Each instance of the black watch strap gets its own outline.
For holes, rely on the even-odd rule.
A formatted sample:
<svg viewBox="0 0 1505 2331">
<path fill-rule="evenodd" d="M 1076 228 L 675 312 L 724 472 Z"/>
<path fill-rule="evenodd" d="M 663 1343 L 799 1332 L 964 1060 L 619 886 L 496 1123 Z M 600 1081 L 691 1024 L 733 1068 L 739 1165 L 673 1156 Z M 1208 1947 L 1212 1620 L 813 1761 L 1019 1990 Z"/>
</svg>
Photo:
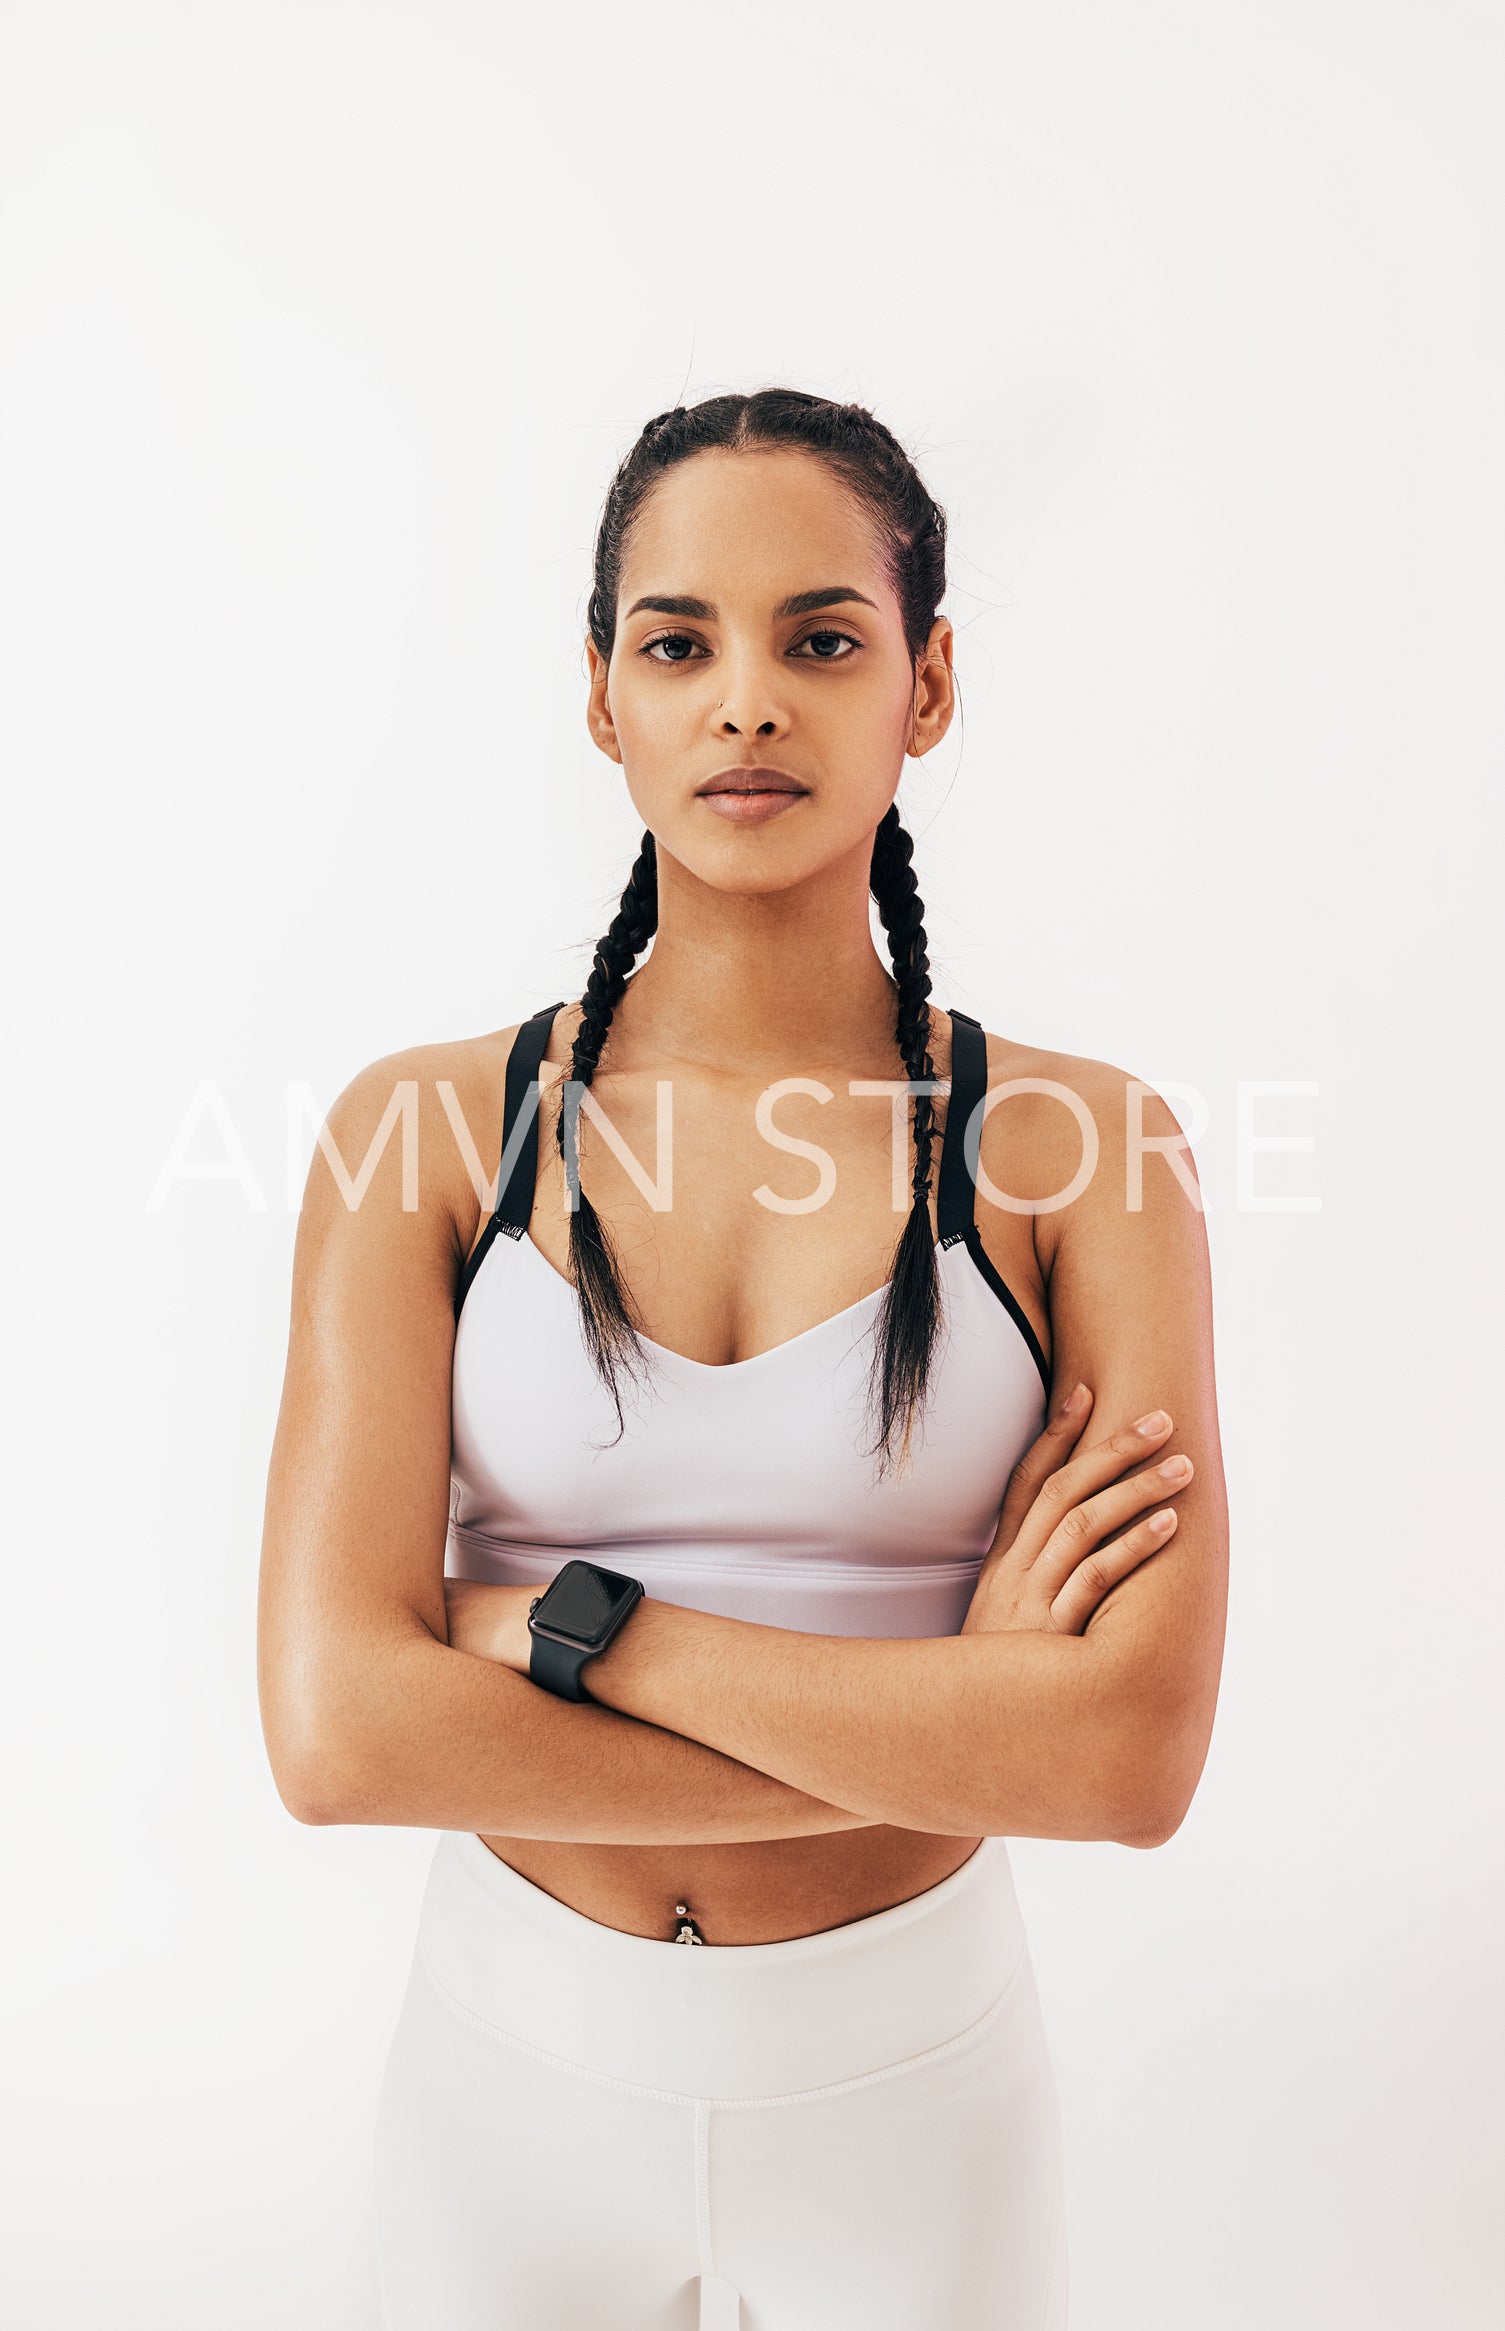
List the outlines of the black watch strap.
<svg viewBox="0 0 1505 2331">
<path fill-rule="evenodd" d="M 593 1652 L 579 1645 L 568 1644 L 535 1631 L 531 1638 L 530 1680 L 558 1696 L 572 1701 L 583 1702 L 592 1698 L 582 1682 L 582 1671 Z"/>
</svg>

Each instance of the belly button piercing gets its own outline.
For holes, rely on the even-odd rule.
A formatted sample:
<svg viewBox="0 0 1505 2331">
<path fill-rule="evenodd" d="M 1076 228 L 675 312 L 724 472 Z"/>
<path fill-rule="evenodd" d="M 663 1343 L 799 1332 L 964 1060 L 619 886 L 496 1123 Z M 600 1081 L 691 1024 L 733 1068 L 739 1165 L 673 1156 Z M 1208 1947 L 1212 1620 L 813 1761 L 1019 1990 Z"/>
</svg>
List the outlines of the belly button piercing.
<svg viewBox="0 0 1505 2331">
<path fill-rule="evenodd" d="M 705 1939 L 684 1901 L 675 1904 L 675 1915 L 681 1922 L 673 1938 L 675 1944 L 694 1945 L 704 1945 Z"/>
</svg>

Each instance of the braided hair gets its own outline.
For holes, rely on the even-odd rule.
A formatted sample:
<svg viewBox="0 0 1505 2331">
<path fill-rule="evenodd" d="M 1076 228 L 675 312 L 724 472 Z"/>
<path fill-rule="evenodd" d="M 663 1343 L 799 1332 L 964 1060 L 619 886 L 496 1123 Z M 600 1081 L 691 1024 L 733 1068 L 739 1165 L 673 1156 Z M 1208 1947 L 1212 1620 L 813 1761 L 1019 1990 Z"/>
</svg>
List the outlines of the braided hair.
<svg viewBox="0 0 1505 2331">
<path fill-rule="evenodd" d="M 911 656 L 924 653 L 945 587 L 946 521 L 897 438 L 866 409 L 779 387 L 744 395 L 721 395 L 650 419 L 615 473 L 597 531 L 588 623 L 597 651 L 609 662 L 614 644 L 619 583 L 628 535 L 659 476 L 699 451 L 786 447 L 813 453 L 835 473 L 877 521 Z M 640 1379 L 646 1370 L 642 1323 L 623 1283 L 608 1232 L 580 1187 L 578 1119 L 581 1093 L 593 1081 L 614 1015 L 635 963 L 658 927 L 657 863 L 654 836 L 646 832 L 616 915 L 596 949 L 556 1130 L 570 1198 L 570 1262 L 587 1350 L 621 1420 L 620 1373 Z M 929 1384 L 940 1319 L 940 1290 L 929 1213 L 935 1121 L 929 1094 L 913 1096 L 911 1203 L 878 1314 L 870 1392 L 880 1470 L 905 1466 Z M 875 831 L 869 883 L 889 945 L 896 996 L 896 1042 L 910 1083 L 932 1082 L 930 976 L 922 905 L 912 867 L 913 842 L 891 805 Z"/>
</svg>

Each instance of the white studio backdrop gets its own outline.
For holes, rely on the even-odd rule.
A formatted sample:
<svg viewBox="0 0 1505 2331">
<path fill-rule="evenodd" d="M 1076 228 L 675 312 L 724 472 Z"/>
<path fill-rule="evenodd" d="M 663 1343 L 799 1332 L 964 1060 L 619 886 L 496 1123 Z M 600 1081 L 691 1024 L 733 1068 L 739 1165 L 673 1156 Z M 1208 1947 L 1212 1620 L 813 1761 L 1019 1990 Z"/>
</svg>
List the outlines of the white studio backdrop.
<svg viewBox="0 0 1505 2331">
<path fill-rule="evenodd" d="M 298 1827 L 277 1800 L 258 1732 L 253 1631 L 261 1496 L 282 1366 L 294 1217 L 287 1195 L 288 1088 L 329 1101 L 362 1063 L 410 1043 L 497 1026 L 580 984 L 637 839 L 618 775 L 586 739 L 581 641 L 593 520 L 615 460 L 650 412 L 724 388 L 783 381 L 870 403 L 910 441 L 951 518 L 964 726 L 907 784 L 940 995 L 1023 1037 L 1200 1091 L 1235 1550 L 1223 1703 L 1201 1792 L 1180 1834 L 1157 1853 L 1024 1840 L 1013 1848 L 1068 2115 L 1074 2331 L 1483 2331 L 1501 2320 L 1499 1545 L 1483 1450 L 1494 1365 L 1501 470 L 1501 11 L 1465 1 L 815 10 L 778 3 L 671 14 L 482 4 L 48 5 L 0 12 L 0 742 L 6 774 L 6 1913 L 0 2319 L 22 2331 L 375 2331 L 367 2148 L 433 1833 Z M 245 1161 L 234 1179 L 161 1178 L 195 1106 L 187 1163 Z M 1315 1147 L 1239 1152 L 1239 1087 L 1285 1083 L 1246 1102 L 1255 1132 Z"/>
</svg>

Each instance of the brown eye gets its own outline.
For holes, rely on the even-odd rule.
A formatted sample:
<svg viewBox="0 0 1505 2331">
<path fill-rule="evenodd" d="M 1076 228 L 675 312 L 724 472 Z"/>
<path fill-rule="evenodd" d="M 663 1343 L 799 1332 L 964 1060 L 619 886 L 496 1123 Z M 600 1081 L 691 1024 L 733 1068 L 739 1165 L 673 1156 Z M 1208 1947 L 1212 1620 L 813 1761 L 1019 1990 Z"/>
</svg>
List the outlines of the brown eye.
<svg viewBox="0 0 1505 2331">
<path fill-rule="evenodd" d="M 802 647 L 811 647 L 817 651 L 813 658 L 806 660 L 835 661 L 848 660 L 847 654 L 840 652 L 844 649 L 856 650 L 861 644 L 847 634 L 830 630 L 822 630 L 808 635 L 798 644 Z"/>
<path fill-rule="evenodd" d="M 687 635 L 681 634 L 660 635 L 645 644 L 641 652 L 655 660 L 676 664 L 692 660 L 697 643 Z M 684 650 L 684 653 L 672 652 L 661 658 L 654 655 L 654 651 L 660 647 L 673 651 Z"/>
</svg>

